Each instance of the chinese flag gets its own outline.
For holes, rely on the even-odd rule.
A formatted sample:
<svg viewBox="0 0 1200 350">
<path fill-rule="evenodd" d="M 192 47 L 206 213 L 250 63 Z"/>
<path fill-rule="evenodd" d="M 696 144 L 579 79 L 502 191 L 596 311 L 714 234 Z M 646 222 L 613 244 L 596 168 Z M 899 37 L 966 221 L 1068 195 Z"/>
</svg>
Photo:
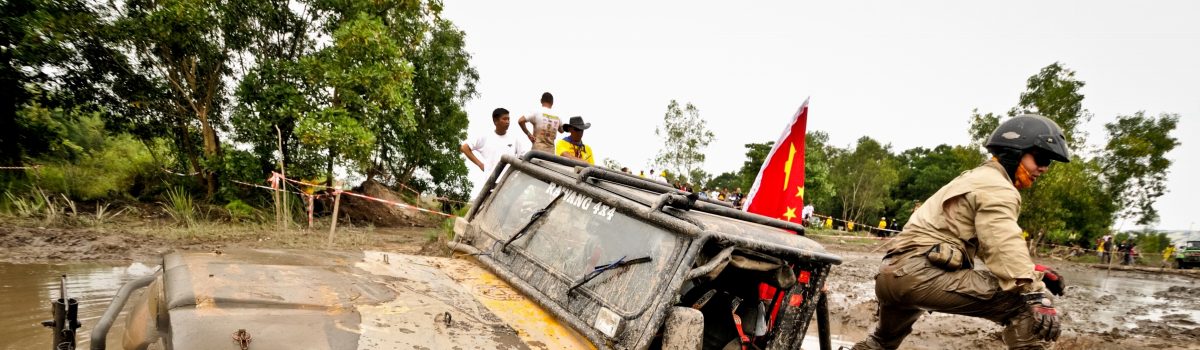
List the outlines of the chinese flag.
<svg viewBox="0 0 1200 350">
<path fill-rule="evenodd" d="M 805 169 L 804 155 L 808 102 L 807 98 L 791 119 L 789 124 L 767 156 L 746 199 L 744 206 L 746 211 L 765 216 L 793 222 L 799 222 L 803 204 Z"/>
<path fill-rule="evenodd" d="M 792 222 L 799 222 L 803 206 L 804 182 L 804 155 L 808 102 L 807 98 L 791 119 L 789 124 L 768 154 L 759 172 L 744 204 L 744 208 L 749 212 Z M 773 300 L 777 295 L 782 295 L 777 289 L 765 283 L 759 283 L 759 298 L 765 302 Z M 776 316 L 782 303 L 776 303 L 776 307 L 770 311 L 770 325 L 774 325 Z"/>
</svg>

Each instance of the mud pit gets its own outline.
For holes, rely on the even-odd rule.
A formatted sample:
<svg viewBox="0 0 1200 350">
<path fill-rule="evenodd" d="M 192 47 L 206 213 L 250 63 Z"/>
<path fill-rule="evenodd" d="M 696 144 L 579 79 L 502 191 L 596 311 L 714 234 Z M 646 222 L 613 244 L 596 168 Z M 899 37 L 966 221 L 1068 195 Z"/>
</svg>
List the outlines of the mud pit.
<svg viewBox="0 0 1200 350">
<path fill-rule="evenodd" d="M 1193 277 L 1164 274 L 1100 270 L 1065 261 L 1048 260 L 1039 262 L 1052 266 L 1064 276 L 1068 286 L 1066 295 L 1056 298 L 1056 306 L 1063 315 L 1063 335 L 1053 348 L 1059 349 L 1200 349 L 1200 280 Z M 885 248 L 874 250 L 879 244 L 844 244 L 837 241 L 823 240 L 829 250 L 841 255 L 846 262 L 835 267 L 829 280 L 831 328 L 835 342 L 849 346 L 864 338 L 876 319 L 877 304 L 874 297 L 874 278 Z M 903 348 L 975 349 L 1004 349 L 1000 337 L 1001 326 L 987 320 L 948 314 L 934 313 L 925 315 L 915 324 L 913 333 L 906 339 Z M 808 332 L 815 338 L 815 325 Z"/>
</svg>

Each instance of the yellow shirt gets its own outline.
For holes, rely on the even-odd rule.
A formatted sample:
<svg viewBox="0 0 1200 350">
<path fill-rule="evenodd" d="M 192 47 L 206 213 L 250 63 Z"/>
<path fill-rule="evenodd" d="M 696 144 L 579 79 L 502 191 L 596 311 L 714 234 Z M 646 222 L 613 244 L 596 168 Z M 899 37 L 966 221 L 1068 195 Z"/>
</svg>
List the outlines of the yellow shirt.
<svg viewBox="0 0 1200 350">
<path fill-rule="evenodd" d="M 581 160 L 589 164 L 594 165 L 593 151 L 589 146 L 585 144 L 581 147 L 574 144 L 563 139 L 559 139 L 556 143 L 555 148 L 555 154 L 562 156 Z"/>
</svg>

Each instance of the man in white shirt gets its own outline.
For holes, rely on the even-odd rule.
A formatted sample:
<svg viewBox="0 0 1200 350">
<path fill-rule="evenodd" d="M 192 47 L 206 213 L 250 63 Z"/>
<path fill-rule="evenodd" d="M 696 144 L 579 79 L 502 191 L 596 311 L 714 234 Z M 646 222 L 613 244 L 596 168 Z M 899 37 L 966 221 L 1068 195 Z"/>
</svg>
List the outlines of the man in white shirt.
<svg viewBox="0 0 1200 350">
<path fill-rule="evenodd" d="M 504 154 L 511 154 L 519 157 L 529 150 L 527 146 L 515 136 L 507 133 L 510 125 L 509 111 L 503 108 L 498 108 L 493 111 L 492 118 L 495 128 L 494 132 L 490 132 L 478 136 L 469 142 L 461 145 L 460 150 L 469 160 L 485 172 L 492 170 Z M 476 157 L 475 152 L 478 152 L 482 160 Z"/>
<path fill-rule="evenodd" d="M 553 95 L 548 92 L 544 92 L 541 97 L 541 108 L 520 117 L 518 121 L 518 125 L 528 138 L 532 144 L 532 150 L 542 151 L 547 153 L 554 154 L 557 136 L 563 121 L 550 110 L 554 104 Z M 534 128 L 532 132 L 526 127 L 526 123 L 532 124 Z"/>
</svg>

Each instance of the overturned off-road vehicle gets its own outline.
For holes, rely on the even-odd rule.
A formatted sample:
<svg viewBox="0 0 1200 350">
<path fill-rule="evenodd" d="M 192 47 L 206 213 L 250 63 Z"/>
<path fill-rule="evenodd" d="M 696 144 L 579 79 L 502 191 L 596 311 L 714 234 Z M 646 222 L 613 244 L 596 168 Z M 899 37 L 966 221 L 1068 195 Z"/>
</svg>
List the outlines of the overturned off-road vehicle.
<svg viewBox="0 0 1200 350">
<path fill-rule="evenodd" d="M 739 211 L 722 202 L 703 200 L 660 183 L 532 151 L 522 159 L 506 157 L 487 181 L 452 246 L 467 253 L 599 347 L 639 349 L 663 347 L 716 349 L 729 348 L 799 349 L 810 319 L 823 301 L 822 290 L 831 265 L 840 263 L 840 257 L 826 253 L 819 244 L 803 236 L 804 228 L 796 224 Z"/>
<path fill-rule="evenodd" d="M 474 200 L 470 214 L 456 220 L 452 259 L 377 252 L 354 253 L 259 250 L 176 253 L 164 257 L 162 272 L 134 281 L 122 289 L 92 334 L 91 349 L 105 349 L 109 326 L 133 290 L 149 286 L 134 300 L 120 344 L 127 349 L 562 349 L 566 348 L 645 349 L 799 349 L 815 313 L 821 348 L 829 349 L 828 319 L 823 287 L 831 266 L 841 261 L 804 235 L 803 226 L 741 211 L 637 177 L 533 151 L 522 158 L 504 157 Z"/>
</svg>

